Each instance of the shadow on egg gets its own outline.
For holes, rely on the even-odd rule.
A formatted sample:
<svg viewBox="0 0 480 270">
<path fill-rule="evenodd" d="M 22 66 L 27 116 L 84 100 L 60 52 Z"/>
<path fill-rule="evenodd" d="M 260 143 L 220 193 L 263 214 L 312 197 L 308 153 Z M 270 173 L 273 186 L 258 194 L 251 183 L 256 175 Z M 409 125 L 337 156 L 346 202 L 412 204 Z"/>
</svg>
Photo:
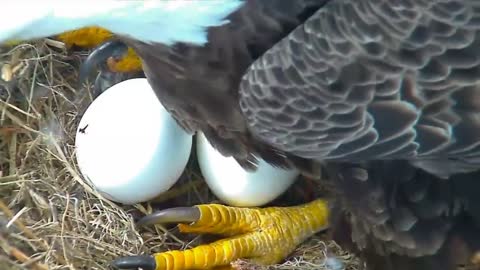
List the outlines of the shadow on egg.
<svg viewBox="0 0 480 270">
<path fill-rule="evenodd" d="M 264 205 L 272 201 L 281 195 L 294 183 L 300 173 L 295 170 L 286 170 L 274 167 L 260 159 L 259 165 L 257 171 L 253 172 L 247 172 L 231 157 L 225 157 L 212 147 L 202 132 L 196 135 L 196 145 L 197 157 L 200 169 L 205 180 L 210 189 L 219 199 L 228 204 L 234 206 L 251 207 Z"/>
<path fill-rule="evenodd" d="M 184 131 L 164 108 L 145 78 L 137 78 L 121 82 L 109 88 L 92 102 L 85 112 L 78 126 L 75 143 L 77 160 L 80 171 L 92 184 L 97 190 L 111 200 L 125 204 L 133 204 L 150 200 L 169 189 L 176 183 L 186 167 L 190 156 L 193 137 Z"/>
</svg>

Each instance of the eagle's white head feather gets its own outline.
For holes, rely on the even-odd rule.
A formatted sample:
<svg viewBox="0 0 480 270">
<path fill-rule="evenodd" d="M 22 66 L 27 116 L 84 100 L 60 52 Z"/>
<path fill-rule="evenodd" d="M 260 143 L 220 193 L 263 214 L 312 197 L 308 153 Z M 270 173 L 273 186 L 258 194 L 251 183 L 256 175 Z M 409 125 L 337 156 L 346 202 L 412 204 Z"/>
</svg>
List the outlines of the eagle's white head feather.
<svg viewBox="0 0 480 270">
<path fill-rule="evenodd" d="M 97 26 L 105 28 L 116 34 L 123 35 L 146 42 L 157 42 L 169 45 L 175 42 L 184 42 L 198 44 L 204 44 L 207 40 L 205 28 L 212 26 L 216 26 L 226 23 L 225 18 L 241 6 L 243 0 L 113 0 L 85 0 L 81 1 L 49 0 L 36 1 L 24 0 L 13 0 L 2 3 L 2 16 L 0 16 L 0 42 L 16 40 L 27 40 L 46 37 L 88 26 Z"/>
</svg>

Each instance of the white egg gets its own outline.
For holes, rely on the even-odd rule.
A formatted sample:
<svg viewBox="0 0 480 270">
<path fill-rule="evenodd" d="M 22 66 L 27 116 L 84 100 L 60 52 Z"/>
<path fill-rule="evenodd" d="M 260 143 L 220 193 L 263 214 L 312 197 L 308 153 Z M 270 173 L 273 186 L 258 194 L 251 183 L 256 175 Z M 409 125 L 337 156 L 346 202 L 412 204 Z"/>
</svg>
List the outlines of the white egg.
<svg viewBox="0 0 480 270">
<path fill-rule="evenodd" d="M 191 152 L 192 142 L 192 136 L 185 132 L 174 120 L 161 104 L 146 79 L 140 78 L 123 81 L 113 86 L 103 93 L 88 107 L 79 124 L 76 136 L 76 154 L 79 168 L 85 178 L 89 179 L 96 189 L 108 198 L 114 201 L 126 204 L 132 204 L 147 201 L 170 189 L 176 182 L 185 168 Z"/>
<path fill-rule="evenodd" d="M 197 133 L 197 156 L 200 168 L 207 184 L 212 191 L 219 199 L 228 204 L 233 206 L 250 207 L 260 206 L 270 202 L 286 191 L 294 182 L 300 173 L 295 170 L 286 170 L 273 167 L 261 159 L 257 171 L 253 172 L 246 171 L 231 157 L 225 157 L 213 148 L 202 133 Z"/>
</svg>

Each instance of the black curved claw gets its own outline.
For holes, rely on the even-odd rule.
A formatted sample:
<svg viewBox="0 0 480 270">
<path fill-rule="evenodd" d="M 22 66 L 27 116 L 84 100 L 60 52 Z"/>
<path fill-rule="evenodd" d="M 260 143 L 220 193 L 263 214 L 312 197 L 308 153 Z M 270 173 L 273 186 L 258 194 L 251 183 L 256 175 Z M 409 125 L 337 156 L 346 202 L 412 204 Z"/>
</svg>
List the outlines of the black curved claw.
<svg viewBox="0 0 480 270">
<path fill-rule="evenodd" d="M 90 75 L 92 74 L 92 70 L 97 67 L 101 64 L 105 63 L 109 57 L 120 58 L 126 55 L 128 51 L 128 46 L 123 42 L 119 40 L 115 39 L 104 42 L 104 43 L 94 49 L 87 58 L 81 65 L 79 73 L 79 85 L 81 86 L 88 80 Z"/>
<path fill-rule="evenodd" d="M 200 218 L 200 210 L 196 207 L 178 207 L 172 208 L 162 210 L 149 215 L 145 216 L 135 223 L 139 226 L 143 226 L 161 223 L 190 223 L 198 221 Z"/>
<path fill-rule="evenodd" d="M 156 264 L 155 259 L 151 256 L 147 256 L 143 255 L 145 256 L 133 256 L 123 257 L 115 259 L 112 263 L 112 266 L 118 269 L 136 269 L 140 268 L 144 270 L 155 270 L 156 268 Z"/>
</svg>

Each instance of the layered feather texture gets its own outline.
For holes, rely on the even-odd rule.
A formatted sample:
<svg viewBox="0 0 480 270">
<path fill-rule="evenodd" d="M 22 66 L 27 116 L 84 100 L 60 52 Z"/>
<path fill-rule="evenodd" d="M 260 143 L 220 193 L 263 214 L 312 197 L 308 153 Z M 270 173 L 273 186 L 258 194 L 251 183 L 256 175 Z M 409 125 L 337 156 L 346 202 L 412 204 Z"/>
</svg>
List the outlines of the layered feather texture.
<svg viewBox="0 0 480 270">
<path fill-rule="evenodd" d="M 372 0 L 351 1 L 337 0 L 329 3 L 252 65 L 242 81 L 240 95 L 240 104 L 251 131 L 263 141 L 283 151 L 308 159 L 353 161 L 387 159 L 404 159 L 441 177 L 446 177 L 455 173 L 476 170 L 480 164 L 480 102 L 480 55 L 477 51 L 480 45 L 480 3 L 476 1 L 455 1 L 451 0 L 419 1 L 402 0 L 398 1 Z"/>
<path fill-rule="evenodd" d="M 350 246 L 355 250 L 363 252 L 369 264 L 369 269 L 456 269 L 461 266 L 467 269 L 475 269 L 471 258 L 480 248 L 480 198 L 476 192 L 480 189 L 479 172 L 455 175 L 449 180 L 440 179 L 420 169 L 414 167 L 405 161 L 377 161 L 358 164 L 341 163 L 329 166 L 329 173 L 338 193 L 337 217 L 332 220 L 332 236 L 344 247 Z"/>
</svg>

